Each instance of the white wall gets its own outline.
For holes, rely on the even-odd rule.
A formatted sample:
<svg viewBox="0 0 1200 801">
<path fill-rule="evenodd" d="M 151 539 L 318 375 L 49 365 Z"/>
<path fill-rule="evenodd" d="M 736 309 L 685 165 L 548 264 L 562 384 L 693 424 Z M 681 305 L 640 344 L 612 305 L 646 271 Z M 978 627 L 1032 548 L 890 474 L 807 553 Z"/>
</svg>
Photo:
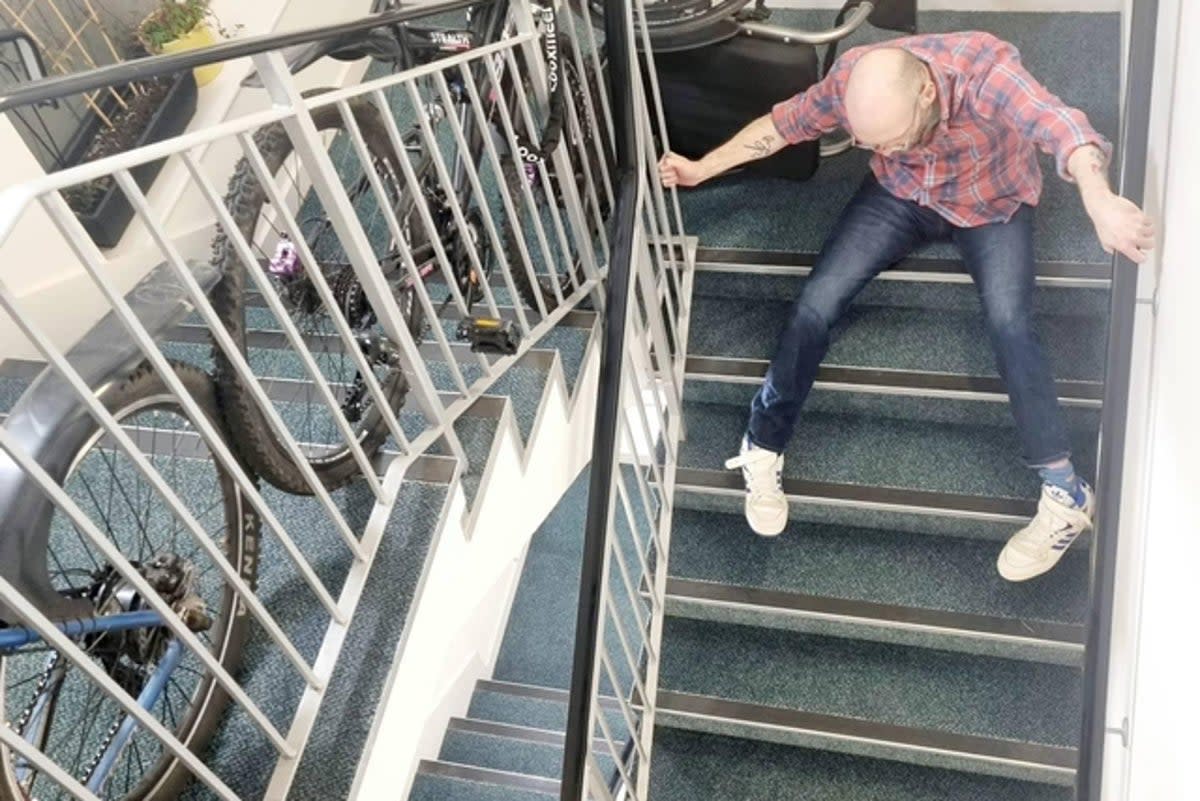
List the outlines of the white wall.
<svg viewBox="0 0 1200 801">
<path fill-rule="evenodd" d="M 0 280 L 13 293 L 22 309 L 63 348 L 77 341 L 107 309 L 102 298 L 46 215 L 37 207 L 27 210 L 12 238 L 0 245 Z M 243 36 L 318 26 L 359 16 L 368 12 L 371 0 L 340 0 L 334 4 L 323 0 L 214 0 L 213 8 L 227 29 L 240 25 Z M 213 231 L 213 215 L 181 162 L 173 159 L 166 164 L 148 194 L 151 207 L 163 216 L 167 230 L 186 257 L 207 259 Z M 268 101 L 263 90 L 240 88 L 240 83 L 251 68 L 249 58 L 227 63 L 215 82 L 199 90 L 196 111 L 188 130 L 196 130 L 263 108 Z M 101 255 L 107 273 L 123 291 L 164 259 L 139 221 L 133 221 L 119 244 Z M 5 153 L 5 169 L 0 175 L 0 191 L 38 177 L 43 173 L 9 119 L 0 115 L 0 152 Z M 222 141 L 195 152 L 206 173 L 222 192 L 240 152 L 233 141 Z M 362 71 L 363 64 L 347 65 L 325 60 L 300 77 L 301 88 L 316 85 L 341 85 Z M 0 314 L 0 361 L 9 358 L 37 359 L 41 358 L 6 315 Z"/>
<path fill-rule="evenodd" d="M 1192 44 L 1200 37 L 1200 5 L 1190 0 L 1160 0 L 1145 208 L 1160 224 L 1160 247 L 1142 271 L 1135 337 L 1134 376 L 1129 419 L 1129 452 L 1126 467 L 1108 726 L 1119 728 L 1126 719 L 1130 730 L 1127 749 L 1118 735 L 1109 736 L 1103 799 L 1107 801 L 1163 801 L 1197 797 L 1200 785 L 1191 767 L 1198 744 L 1193 717 L 1200 712 L 1194 680 L 1196 666 L 1183 653 L 1196 631 L 1195 567 L 1200 561 L 1200 430 L 1192 414 L 1200 389 L 1196 351 L 1200 341 L 1200 273 L 1197 269 L 1193 229 L 1200 217 L 1200 156 L 1194 147 L 1194 133 L 1200 122 L 1200 55 Z"/>
</svg>

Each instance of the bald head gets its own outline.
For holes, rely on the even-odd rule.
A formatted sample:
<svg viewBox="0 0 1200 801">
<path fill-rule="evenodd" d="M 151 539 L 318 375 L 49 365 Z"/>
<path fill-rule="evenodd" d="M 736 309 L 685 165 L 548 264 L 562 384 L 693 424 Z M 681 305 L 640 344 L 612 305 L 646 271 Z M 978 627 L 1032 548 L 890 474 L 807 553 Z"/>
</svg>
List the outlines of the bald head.
<svg viewBox="0 0 1200 801">
<path fill-rule="evenodd" d="M 907 51 L 899 48 L 876 48 L 862 55 L 852 69 L 846 85 L 844 101 L 849 125 L 856 139 L 870 145 L 888 143 L 904 136 L 913 127 L 914 109 L 919 106 L 921 120 L 937 97 L 925 63 Z"/>
</svg>

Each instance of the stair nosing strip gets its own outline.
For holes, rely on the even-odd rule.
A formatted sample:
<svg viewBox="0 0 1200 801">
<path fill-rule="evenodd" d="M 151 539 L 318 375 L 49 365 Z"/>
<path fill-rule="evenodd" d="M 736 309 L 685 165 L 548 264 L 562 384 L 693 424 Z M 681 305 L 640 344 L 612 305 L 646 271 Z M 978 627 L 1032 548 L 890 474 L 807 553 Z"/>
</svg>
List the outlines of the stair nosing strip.
<svg viewBox="0 0 1200 801">
<path fill-rule="evenodd" d="M 438 760 L 421 760 L 418 767 L 418 774 L 437 776 L 471 782 L 496 785 L 551 795 L 559 795 L 561 782 L 552 779 L 524 774 L 466 765 Z"/>
<path fill-rule="evenodd" d="M 823 505 L 881 509 L 931 515 L 1012 522 L 1026 522 L 1036 512 L 1036 500 L 967 495 L 932 491 L 815 481 L 784 476 L 783 481 L 784 492 L 790 499 Z M 676 489 L 680 490 L 722 495 L 743 495 L 744 487 L 740 474 L 735 472 L 680 466 L 676 474 Z"/>
<path fill-rule="evenodd" d="M 736 248 L 698 247 L 696 255 L 697 270 L 713 269 L 731 272 L 761 272 L 803 274 L 810 272 L 818 253 L 811 251 L 778 251 Z M 1111 282 L 1111 264 L 1039 259 L 1035 261 L 1038 282 L 1078 282 L 1082 286 L 1097 287 L 1108 286 Z M 970 277 L 962 266 L 961 260 L 925 257 L 909 257 L 880 274 L 880 278 L 893 279 L 914 275 L 937 276 L 963 282 L 970 282 Z"/>
<path fill-rule="evenodd" d="M 817 618 L 906 630 L 935 631 L 963 637 L 1056 646 L 1082 653 L 1086 629 L 1081 625 L 1043 621 L 1026 621 L 1018 619 L 840 598 L 668 576 L 666 597 L 717 606 L 771 611 Z"/>
<path fill-rule="evenodd" d="M 659 689 L 656 707 L 658 713 L 780 731 L 809 734 L 838 740 L 868 743 L 909 751 L 950 756 L 1013 766 L 1022 766 L 1074 775 L 1078 758 L 1077 748 L 954 733 L 750 703 L 664 689 Z"/>
<path fill-rule="evenodd" d="M 561 689 L 494 679 L 478 679 L 474 690 L 500 693 L 510 695 L 565 703 L 569 701 L 569 693 Z"/>
<path fill-rule="evenodd" d="M 842 389 L 911 395 L 919 397 L 939 397 L 1007 401 L 1008 395 L 999 376 L 992 376 L 842 365 L 822 365 L 817 372 L 816 385 L 828 389 Z M 685 377 L 701 380 L 718 381 L 726 379 L 728 383 L 756 383 L 764 377 L 770 362 L 765 359 L 689 354 L 686 360 Z M 1103 383 L 1071 379 L 1055 380 L 1060 401 L 1072 405 L 1100 408 L 1103 395 Z"/>
<path fill-rule="evenodd" d="M 528 743 L 561 747 L 565 745 L 565 732 L 475 718 L 453 717 L 447 724 L 447 730 L 505 738 Z M 600 756 L 607 755 L 607 742 L 601 738 L 593 738 L 593 750 Z"/>
<path fill-rule="evenodd" d="M 548 701 L 565 704 L 570 701 L 570 694 L 567 690 L 492 679 L 480 679 L 476 681 L 475 692 L 484 691 Z M 601 705 L 606 708 L 615 709 L 620 709 L 620 702 L 617 698 L 610 696 L 600 696 Z"/>
</svg>

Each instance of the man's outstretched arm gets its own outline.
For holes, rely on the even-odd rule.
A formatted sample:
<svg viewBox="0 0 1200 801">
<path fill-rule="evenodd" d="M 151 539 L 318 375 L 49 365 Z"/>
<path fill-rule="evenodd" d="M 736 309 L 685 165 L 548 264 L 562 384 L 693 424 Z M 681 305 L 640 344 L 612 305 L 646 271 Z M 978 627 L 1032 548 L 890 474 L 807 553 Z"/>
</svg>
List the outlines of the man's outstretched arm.
<svg viewBox="0 0 1200 801">
<path fill-rule="evenodd" d="M 711 151 L 699 160 L 691 160 L 673 153 L 666 154 L 659 163 L 660 177 L 664 186 L 695 186 L 713 177 L 750 161 L 765 158 L 777 152 L 787 144 L 777 129 L 770 113 L 754 120 L 727 142 Z"/>
<path fill-rule="evenodd" d="M 1107 181 L 1107 160 L 1099 148 L 1091 144 L 1074 149 L 1067 161 L 1067 170 L 1078 185 L 1084 206 L 1095 227 L 1099 240 L 1107 253 L 1118 251 L 1136 263 L 1142 263 L 1147 257 L 1146 252 L 1153 248 L 1155 232 L 1153 222 L 1132 202 L 1112 192 Z"/>
<path fill-rule="evenodd" d="M 1078 184 L 1085 209 L 1092 221 L 1099 239 L 1106 252 L 1119 251 L 1138 264 L 1145 261 L 1154 241 L 1154 226 L 1136 205 L 1112 192 L 1107 181 L 1107 169 L 1112 150 L 1111 144 L 1093 129 L 1083 112 L 1066 104 L 1037 81 L 1023 66 L 1017 49 L 1009 43 L 993 38 L 992 66 L 976 89 L 976 108 L 983 116 L 1003 120 L 1046 153 L 1055 157 L 1057 170 L 1062 177 Z"/>
<path fill-rule="evenodd" d="M 660 162 L 660 176 L 665 186 L 694 186 L 740 165 L 772 155 L 788 145 L 817 139 L 842 125 L 840 98 L 852 61 L 844 54 L 825 78 L 803 91 L 776 104 L 771 112 L 754 120 L 727 142 L 695 161 L 668 152 Z"/>
</svg>

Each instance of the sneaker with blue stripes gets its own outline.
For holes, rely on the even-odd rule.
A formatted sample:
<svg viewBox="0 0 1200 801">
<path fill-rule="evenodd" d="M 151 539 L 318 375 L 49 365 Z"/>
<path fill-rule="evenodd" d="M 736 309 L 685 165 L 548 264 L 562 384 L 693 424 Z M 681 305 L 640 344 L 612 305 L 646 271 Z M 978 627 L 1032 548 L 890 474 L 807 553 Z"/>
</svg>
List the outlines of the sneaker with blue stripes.
<svg viewBox="0 0 1200 801">
<path fill-rule="evenodd" d="M 1011 537 L 998 558 L 997 567 L 1001 576 L 1010 581 L 1024 581 L 1045 573 L 1055 566 L 1065 552 L 1078 537 L 1092 528 L 1095 503 L 1095 496 L 1091 487 L 1081 481 L 1080 486 L 1084 499 L 1082 504 L 1077 503 L 1070 492 L 1062 488 L 1047 484 L 1043 485 L 1037 513 L 1030 523 Z"/>
</svg>

